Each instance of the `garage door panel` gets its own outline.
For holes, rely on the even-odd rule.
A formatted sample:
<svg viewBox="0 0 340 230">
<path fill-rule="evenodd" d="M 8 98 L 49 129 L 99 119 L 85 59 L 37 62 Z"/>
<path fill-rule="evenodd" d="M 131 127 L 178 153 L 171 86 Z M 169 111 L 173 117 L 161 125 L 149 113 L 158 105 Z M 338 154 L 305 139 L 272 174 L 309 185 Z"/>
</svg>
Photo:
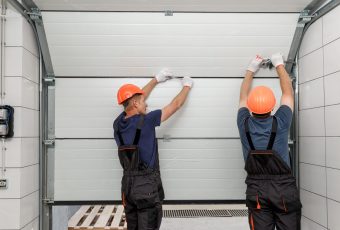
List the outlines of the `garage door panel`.
<svg viewBox="0 0 340 230">
<path fill-rule="evenodd" d="M 120 86 L 127 82 L 134 83 L 140 86 L 145 85 L 150 79 L 131 78 L 131 79 L 120 78 L 108 79 L 104 78 L 98 79 L 71 79 L 61 78 L 56 80 L 56 138 L 112 138 L 113 134 L 112 127 L 112 123 L 115 118 L 123 109 L 116 104 L 116 94 Z M 239 90 L 242 79 L 195 79 L 195 84 L 183 108 L 167 121 L 159 128 L 157 133 L 158 137 L 162 137 L 166 135 L 179 138 L 223 138 L 238 137 L 238 132 L 236 124 L 236 118 L 238 107 Z M 147 102 L 149 106 L 149 110 L 159 109 L 170 103 L 172 99 L 181 89 L 180 80 L 174 79 L 156 87 Z M 273 88 L 275 93 L 278 98 L 280 97 L 279 79 L 255 79 L 254 86 L 264 84 Z"/>
<path fill-rule="evenodd" d="M 216 168 L 212 169 L 200 169 L 200 178 L 203 179 L 234 179 L 240 176 L 240 175 L 244 175 L 245 176 L 246 174 L 243 168 L 239 168 L 231 169 L 232 168 L 225 169 L 225 167 L 221 169 Z M 165 178 L 170 178 L 173 180 L 180 179 L 184 178 L 183 177 L 184 174 L 186 178 L 191 179 L 197 179 L 197 169 L 164 169 L 164 167 L 162 167 L 162 177 Z M 244 162 L 243 165 L 244 167 Z M 244 182 L 243 180 L 242 183 Z"/>
<path fill-rule="evenodd" d="M 167 199 L 179 200 L 212 199 L 243 199 L 243 197 L 245 187 L 244 183 L 245 175 L 240 140 L 236 139 L 232 140 L 224 139 L 200 139 L 196 140 L 192 139 L 173 139 L 169 141 L 158 140 L 159 146 L 161 172 L 163 182 L 166 192 Z M 116 144 L 113 139 L 99 140 L 79 139 L 56 140 L 55 165 L 55 201 L 62 201 L 120 200 L 120 183 L 122 174 L 122 170 L 119 163 Z M 230 196 L 230 191 L 243 190 L 243 193 L 238 193 Z M 216 195 L 217 191 L 222 191 L 222 194 Z M 192 192 L 193 189 L 198 191 L 195 193 Z M 201 190 L 206 190 L 202 194 Z"/>
<path fill-rule="evenodd" d="M 164 66 L 170 67 L 177 74 L 187 74 L 197 77 L 232 77 L 242 75 L 251 57 L 258 53 L 268 57 L 273 53 L 280 51 L 287 56 L 289 50 L 299 14 L 229 14 L 175 13 L 172 17 L 167 17 L 162 13 L 100 13 L 90 12 L 77 14 L 69 12 L 43 12 L 44 22 L 47 38 L 56 76 L 121 76 L 134 77 L 150 76 Z M 268 71 L 259 71 L 258 76 L 275 76 L 275 73 Z"/>
</svg>

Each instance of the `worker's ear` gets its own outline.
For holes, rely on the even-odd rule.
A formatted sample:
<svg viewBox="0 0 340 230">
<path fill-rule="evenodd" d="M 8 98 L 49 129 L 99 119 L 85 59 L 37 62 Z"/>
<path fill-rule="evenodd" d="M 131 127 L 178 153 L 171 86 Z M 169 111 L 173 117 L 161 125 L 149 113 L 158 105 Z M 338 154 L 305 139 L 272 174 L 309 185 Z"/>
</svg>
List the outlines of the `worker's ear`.
<svg viewBox="0 0 340 230">
<path fill-rule="evenodd" d="M 139 101 L 137 97 L 132 98 L 132 101 L 131 101 L 134 108 L 137 108 L 139 103 Z"/>
</svg>

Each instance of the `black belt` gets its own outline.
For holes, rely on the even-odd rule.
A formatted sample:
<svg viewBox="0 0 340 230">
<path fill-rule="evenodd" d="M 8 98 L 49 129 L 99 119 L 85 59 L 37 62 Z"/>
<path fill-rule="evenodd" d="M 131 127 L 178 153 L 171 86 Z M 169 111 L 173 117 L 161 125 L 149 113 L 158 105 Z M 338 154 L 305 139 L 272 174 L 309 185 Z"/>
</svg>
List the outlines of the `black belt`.
<svg viewBox="0 0 340 230">
<path fill-rule="evenodd" d="M 255 174 L 251 175 L 251 174 L 249 175 L 248 173 L 247 179 L 265 180 L 281 180 L 295 178 L 292 174 L 273 175 L 267 174 Z"/>
<path fill-rule="evenodd" d="M 123 173 L 124 176 L 140 176 L 145 175 L 158 174 L 161 173 L 157 170 L 147 170 L 133 171 L 129 171 L 125 170 Z"/>
</svg>

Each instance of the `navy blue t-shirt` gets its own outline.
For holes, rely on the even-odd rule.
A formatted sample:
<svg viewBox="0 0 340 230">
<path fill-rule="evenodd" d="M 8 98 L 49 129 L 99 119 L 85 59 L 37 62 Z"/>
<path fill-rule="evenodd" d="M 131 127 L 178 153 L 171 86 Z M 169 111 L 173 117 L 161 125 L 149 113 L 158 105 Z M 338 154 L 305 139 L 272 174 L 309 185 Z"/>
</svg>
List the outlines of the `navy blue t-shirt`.
<svg viewBox="0 0 340 230">
<path fill-rule="evenodd" d="M 155 127 L 160 126 L 161 120 L 162 110 L 156 110 L 152 111 L 145 115 L 144 121 L 144 125 L 142 126 L 140 138 L 138 146 L 139 148 L 140 157 L 141 161 L 148 165 L 150 168 L 154 168 L 155 164 L 156 155 L 158 151 Z M 133 142 L 138 124 L 141 116 L 137 114 L 126 119 L 125 120 L 126 113 L 124 112 L 118 116 L 114 122 L 114 130 L 117 130 L 117 125 L 118 125 L 125 145 L 129 145 L 133 144 Z M 117 135 L 114 131 L 114 137 L 116 142 L 119 147 L 121 144 Z"/>
<path fill-rule="evenodd" d="M 255 148 L 255 149 L 260 150 L 265 150 L 269 142 L 271 132 L 273 117 L 271 116 L 267 118 L 262 119 L 251 116 L 249 109 L 245 107 L 239 108 L 237 119 L 237 123 L 240 135 L 242 146 L 244 159 L 246 162 L 250 148 L 246 137 L 245 128 L 245 118 L 250 117 L 248 121 L 250 135 Z M 280 107 L 274 115 L 277 119 L 277 132 L 273 148 L 288 166 L 291 166 L 290 162 L 288 144 L 288 136 L 292 119 L 292 111 L 289 107 L 285 105 L 281 105 Z"/>
</svg>

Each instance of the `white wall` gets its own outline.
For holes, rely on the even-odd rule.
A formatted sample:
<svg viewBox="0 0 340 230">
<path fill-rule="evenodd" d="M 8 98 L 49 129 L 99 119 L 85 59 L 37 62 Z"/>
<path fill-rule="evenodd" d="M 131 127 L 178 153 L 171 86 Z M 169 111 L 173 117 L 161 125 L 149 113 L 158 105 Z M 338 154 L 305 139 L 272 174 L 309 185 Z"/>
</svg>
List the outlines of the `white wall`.
<svg viewBox="0 0 340 230">
<path fill-rule="evenodd" d="M 339 89 L 340 83 L 340 6 L 333 10 L 311 25 L 305 36 L 300 50 L 299 65 L 300 115 L 300 148 L 300 168 L 301 198 L 303 206 L 303 210 L 302 229 L 306 230 L 313 229 L 340 229 L 340 224 L 338 220 L 340 209 L 340 157 L 339 153 L 340 147 L 340 93 Z"/>
<path fill-rule="evenodd" d="M 5 30 L 5 39 L 6 43 L 5 54 L 5 103 L 14 107 L 14 137 L 6 140 L 6 163 L 7 169 L 5 177 L 8 181 L 8 190 L 0 190 L 0 229 L 13 229 L 35 230 L 39 229 L 39 126 L 39 64 L 37 47 L 32 28 L 22 16 L 10 8 L 7 11 Z"/>
</svg>

